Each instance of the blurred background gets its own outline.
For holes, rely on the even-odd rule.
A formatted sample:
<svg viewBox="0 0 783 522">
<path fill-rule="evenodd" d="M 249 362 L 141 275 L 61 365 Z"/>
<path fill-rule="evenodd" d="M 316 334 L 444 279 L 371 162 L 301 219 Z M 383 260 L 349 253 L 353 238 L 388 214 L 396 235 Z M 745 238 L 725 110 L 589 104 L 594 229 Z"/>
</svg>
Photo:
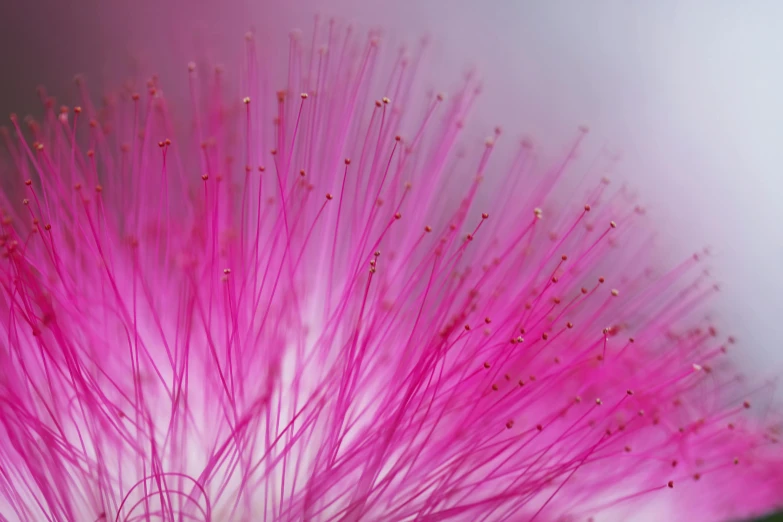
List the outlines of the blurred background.
<svg viewBox="0 0 783 522">
<path fill-rule="evenodd" d="M 416 0 L 335 0 L 189 1 L 3 0 L 0 12 L 0 114 L 38 112 L 35 87 L 44 83 L 51 94 L 73 94 L 73 73 L 85 73 L 97 94 L 128 72 L 130 63 L 161 75 L 163 85 L 185 85 L 185 65 L 198 52 L 212 53 L 218 60 L 239 56 L 245 30 L 283 39 L 290 28 L 311 29 L 315 12 L 368 26 L 383 26 L 394 39 L 405 40 L 430 35 L 438 69 L 461 71 L 475 65 L 486 85 L 473 121 L 490 129 L 498 123 L 512 134 L 530 135 L 539 146 L 557 152 L 581 123 L 591 126 L 589 145 L 596 152 L 604 148 L 622 157 L 617 169 L 639 191 L 674 260 L 709 245 L 712 253 L 709 263 L 723 290 L 715 305 L 721 322 L 740 340 L 735 359 L 755 378 L 775 379 L 783 373 L 783 320 L 783 171 L 783 77 L 779 58 L 783 55 L 783 2 L 775 0 L 742 2 L 726 0 L 631 2 L 624 1 Z"/>
</svg>

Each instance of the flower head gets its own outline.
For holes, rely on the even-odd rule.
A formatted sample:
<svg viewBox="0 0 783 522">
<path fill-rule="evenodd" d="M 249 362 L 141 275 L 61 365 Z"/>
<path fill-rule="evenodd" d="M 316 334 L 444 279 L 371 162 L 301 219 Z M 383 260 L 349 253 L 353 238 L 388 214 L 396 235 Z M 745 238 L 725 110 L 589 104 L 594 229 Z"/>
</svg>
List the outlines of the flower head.
<svg viewBox="0 0 783 522">
<path fill-rule="evenodd" d="M 776 425 L 750 412 L 750 393 L 724 355 L 735 341 L 707 319 L 705 304 L 716 291 L 698 254 L 667 271 L 657 267 L 642 209 L 628 192 L 588 172 L 583 183 L 571 182 L 568 169 L 588 130 L 580 127 L 565 157 L 551 168 L 541 168 L 530 141 L 520 142 L 509 162 L 496 154 L 508 137 L 497 128 L 482 143 L 462 136 L 479 86 L 470 74 L 449 96 L 421 89 L 421 49 L 386 58 L 377 33 L 363 39 L 332 25 L 310 44 L 292 34 L 286 76 L 270 75 L 252 34 L 247 35 L 245 64 L 238 85 L 225 72 L 188 65 L 192 119 L 175 116 L 155 77 L 143 89 L 122 91 L 95 109 L 83 82 L 81 107 L 59 107 L 42 91 L 45 113 L 40 122 L 13 120 L 5 137 L 11 174 L 2 197 L 0 456 L 2 514 L 14 520 L 571 520 L 605 513 L 622 518 L 656 501 L 674 505 L 681 518 L 712 520 L 770 509 L 783 486 Z"/>
</svg>

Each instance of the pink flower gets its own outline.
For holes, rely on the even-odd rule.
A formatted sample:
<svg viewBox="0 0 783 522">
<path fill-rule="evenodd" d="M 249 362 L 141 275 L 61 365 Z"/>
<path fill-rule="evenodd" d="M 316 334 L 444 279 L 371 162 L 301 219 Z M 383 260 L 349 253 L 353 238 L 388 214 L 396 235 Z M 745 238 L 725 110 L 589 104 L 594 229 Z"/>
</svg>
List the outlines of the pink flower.
<svg viewBox="0 0 783 522">
<path fill-rule="evenodd" d="M 21 521 L 352 520 L 628 520 L 648 510 L 656 520 L 717 520 L 763 512 L 779 503 L 783 479 L 778 416 L 750 408 L 764 387 L 745 386 L 724 354 L 735 342 L 707 317 L 708 300 L 717 291 L 697 254 L 669 270 L 659 268 L 643 212 L 629 192 L 595 176 L 603 161 L 575 181 L 572 162 L 588 129 L 580 129 L 561 162 L 543 169 L 529 140 L 516 146 L 497 128 L 483 143 L 463 134 L 472 103 L 481 89 L 470 74 L 449 97 L 422 89 L 422 47 L 386 56 L 377 33 L 366 38 L 328 23 L 309 42 L 293 33 L 283 75 L 271 75 L 276 54 L 261 52 L 250 34 L 239 82 L 225 72 L 189 66 L 192 121 L 175 116 L 154 77 L 143 90 L 124 90 L 96 110 L 81 80 L 82 107 L 60 108 L 42 91 L 43 120 L 27 122 L 32 144 L 16 117 L 6 135 L 8 175 L 2 199 L 0 438 L 0 519 Z M 509 162 L 495 152 L 502 146 L 516 151 Z"/>
</svg>

